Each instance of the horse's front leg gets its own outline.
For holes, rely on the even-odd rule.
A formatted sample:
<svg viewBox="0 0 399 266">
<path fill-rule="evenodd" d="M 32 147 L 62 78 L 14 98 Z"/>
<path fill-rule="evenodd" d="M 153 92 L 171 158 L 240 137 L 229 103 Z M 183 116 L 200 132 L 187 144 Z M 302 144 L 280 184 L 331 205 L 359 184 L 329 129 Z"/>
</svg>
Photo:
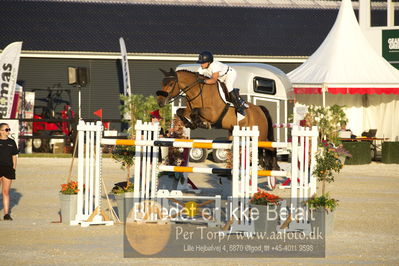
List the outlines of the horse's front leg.
<svg viewBox="0 0 399 266">
<path fill-rule="evenodd" d="M 207 117 L 204 114 L 206 108 L 194 108 L 191 113 L 191 118 L 193 123 L 196 127 L 201 128 L 210 129 L 211 127 L 211 123 L 203 118 L 203 117 Z"/>
<path fill-rule="evenodd" d="M 176 112 L 177 116 L 183 121 L 185 127 L 188 128 L 193 129 L 197 128 L 193 122 L 192 123 L 191 116 L 191 109 L 187 108 L 179 108 Z"/>
</svg>

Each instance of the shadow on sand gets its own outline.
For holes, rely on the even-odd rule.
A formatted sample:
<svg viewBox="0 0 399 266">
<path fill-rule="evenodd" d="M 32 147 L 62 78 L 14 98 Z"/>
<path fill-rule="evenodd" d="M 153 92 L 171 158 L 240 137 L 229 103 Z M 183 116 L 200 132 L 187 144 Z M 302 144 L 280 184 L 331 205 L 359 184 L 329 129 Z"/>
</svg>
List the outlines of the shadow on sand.
<svg viewBox="0 0 399 266">
<path fill-rule="evenodd" d="M 11 213 L 14 206 L 18 205 L 21 198 L 22 198 L 22 194 L 18 192 L 15 188 L 11 188 L 10 191 L 10 208 L 9 212 Z M 3 197 L 1 192 L 0 195 L 0 211 L 3 210 Z"/>
</svg>

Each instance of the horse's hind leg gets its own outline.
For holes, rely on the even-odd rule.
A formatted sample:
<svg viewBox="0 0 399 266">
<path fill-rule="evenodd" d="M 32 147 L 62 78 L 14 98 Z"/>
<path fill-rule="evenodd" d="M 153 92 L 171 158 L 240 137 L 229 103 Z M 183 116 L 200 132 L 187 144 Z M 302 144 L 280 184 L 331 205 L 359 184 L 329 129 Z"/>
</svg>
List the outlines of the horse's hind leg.
<svg viewBox="0 0 399 266">
<path fill-rule="evenodd" d="M 259 163 L 262 168 L 266 170 L 280 170 L 280 168 L 277 162 L 277 150 L 275 149 L 272 150 L 263 148 L 259 148 L 258 151 L 258 153 Z"/>
</svg>

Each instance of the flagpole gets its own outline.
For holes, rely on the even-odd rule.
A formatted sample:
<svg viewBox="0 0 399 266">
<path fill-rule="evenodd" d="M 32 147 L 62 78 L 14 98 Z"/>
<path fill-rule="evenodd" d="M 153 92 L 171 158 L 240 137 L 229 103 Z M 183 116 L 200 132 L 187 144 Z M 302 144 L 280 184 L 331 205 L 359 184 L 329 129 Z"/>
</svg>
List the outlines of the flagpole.
<svg viewBox="0 0 399 266">
<path fill-rule="evenodd" d="M 81 111 L 81 87 L 82 86 L 78 85 L 78 109 L 79 117 L 79 121 L 82 120 Z"/>
</svg>

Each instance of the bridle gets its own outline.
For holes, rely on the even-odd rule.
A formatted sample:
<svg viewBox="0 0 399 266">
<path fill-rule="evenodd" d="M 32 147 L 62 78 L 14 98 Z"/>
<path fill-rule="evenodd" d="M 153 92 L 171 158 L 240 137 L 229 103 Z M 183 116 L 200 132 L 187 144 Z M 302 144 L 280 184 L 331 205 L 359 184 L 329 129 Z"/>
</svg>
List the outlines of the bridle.
<svg viewBox="0 0 399 266">
<path fill-rule="evenodd" d="M 198 78 L 197 80 L 188 85 L 183 88 L 178 87 L 179 91 L 179 93 L 175 96 L 171 97 L 168 102 L 168 104 L 172 103 L 173 102 L 184 94 L 186 94 L 185 97 L 188 103 L 191 105 L 191 102 L 200 96 L 202 97 L 203 84 L 199 83 Z M 200 85 L 198 94 L 195 97 L 189 98 L 186 92 L 190 91 L 196 84 L 201 84 Z M 168 79 L 174 81 L 173 87 L 171 91 L 175 91 L 176 86 L 178 86 L 178 78 L 175 76 L 168 76 L 163 79 Z M 159 96 L 168 97 L 169 93 L 165 91 L 161 90 L 157 90 L 156 95 Z M 203 99 L 202 101 L 202 106 L 203 104 Z"/>
</svg>

